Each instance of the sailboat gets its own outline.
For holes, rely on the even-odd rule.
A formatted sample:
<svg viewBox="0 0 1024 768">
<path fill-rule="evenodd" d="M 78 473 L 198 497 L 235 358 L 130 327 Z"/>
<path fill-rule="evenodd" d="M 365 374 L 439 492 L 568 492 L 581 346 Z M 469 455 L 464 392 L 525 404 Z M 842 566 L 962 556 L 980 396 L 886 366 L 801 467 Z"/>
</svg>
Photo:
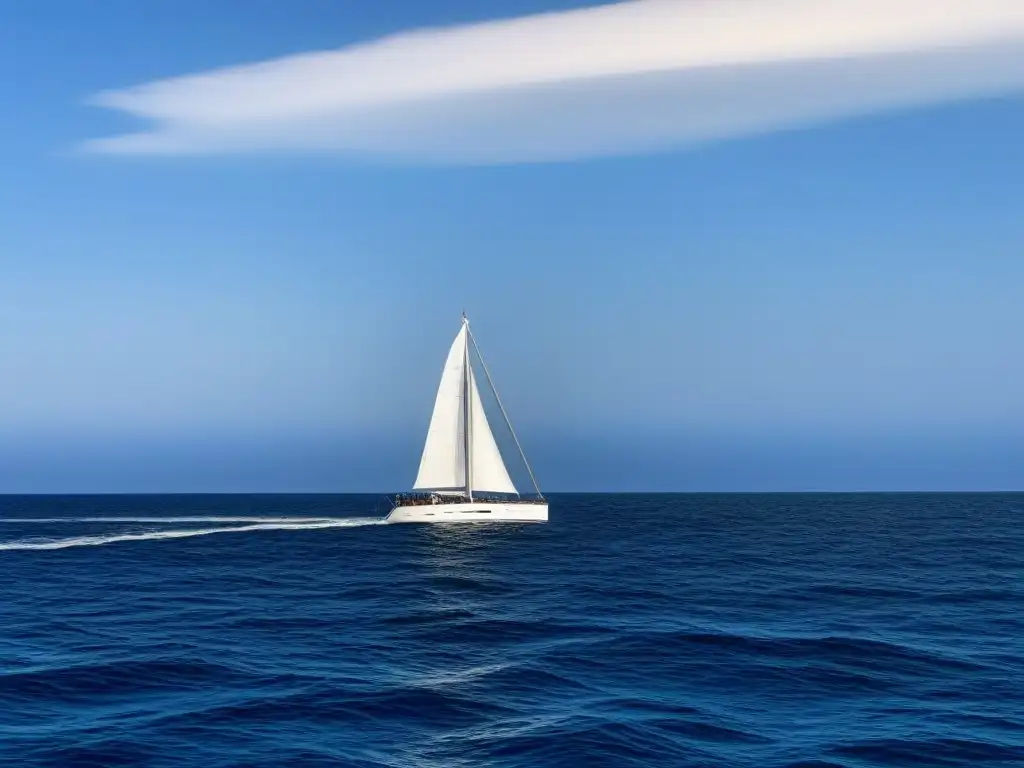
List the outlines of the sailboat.
<svg viewBox="0 0 1024 768">
<path fill-rule="evenodd" d="M 411 493 L 400 494 L 386 519 L 387 523 L 547 522 L 548 507 L 497 393 L 469 326 L 468 318 L 463 314 L 461 327 L 449 351 L 438 389 L 417 476 Z M 475 352 L 486 380 L 533 484 L 537 496 L 524 498 L 517 490 L 510 477 L 485 413 L 471 359 L 471 350 Z"/>
</svg>

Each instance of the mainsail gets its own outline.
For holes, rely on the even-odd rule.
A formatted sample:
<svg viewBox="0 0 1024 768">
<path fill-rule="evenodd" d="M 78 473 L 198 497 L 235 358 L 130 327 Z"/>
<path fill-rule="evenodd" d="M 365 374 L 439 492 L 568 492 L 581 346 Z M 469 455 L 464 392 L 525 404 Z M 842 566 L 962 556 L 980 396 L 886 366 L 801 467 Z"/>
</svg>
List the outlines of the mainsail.
<svg viewBox="0 0 1024 768">
<path fill-rule="evenodd" d="M 450 349 L 441 378 L 414 488 L 418 490 L 438 490 L 461 491 L 471 495 L 474 490 L 513 494 L 517 491 L 510 478 L 486 416 L 470 360 L 468 325 L 465 320 Z"/>
</svg>

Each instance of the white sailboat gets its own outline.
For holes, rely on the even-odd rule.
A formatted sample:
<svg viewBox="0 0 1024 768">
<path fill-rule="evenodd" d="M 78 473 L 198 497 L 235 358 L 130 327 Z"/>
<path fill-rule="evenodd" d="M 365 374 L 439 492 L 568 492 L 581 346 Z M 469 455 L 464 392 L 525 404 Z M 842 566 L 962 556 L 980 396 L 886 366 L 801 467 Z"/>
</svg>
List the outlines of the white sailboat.
<svg viewBox="0 0 1024 768">
<path fill-rule="evenodd" d="M 547 522 L 549 505 L 542 495 L 481 356 L 464 313 L 461 327 L 450 349 L 440 382 L 413 492 L 399 495 L 393 508 L 385 520 L 389 523 Z M 523 498 L 513 484 L 485 414 L 471 360 L 471 348 L 475 351 L 486 380 L 534 485 L 537 497 Z"/>
</svg>

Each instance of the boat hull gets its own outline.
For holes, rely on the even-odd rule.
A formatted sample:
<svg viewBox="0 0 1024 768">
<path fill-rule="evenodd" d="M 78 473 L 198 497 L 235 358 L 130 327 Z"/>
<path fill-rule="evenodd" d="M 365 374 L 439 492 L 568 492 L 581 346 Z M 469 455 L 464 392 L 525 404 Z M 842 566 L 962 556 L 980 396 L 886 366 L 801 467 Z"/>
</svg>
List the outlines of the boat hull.
<svg viewBox="0 0 1024 768">
<path fill-rule="evenodd" d="M 385 523 L 439 523 L 443 524 L 512 522 L 519 523 L 548 521 L 548 505 L 544 503 L 458 502 L 460 503 L 401 506 L 395 507 L 385 519 Z"/>
</svg>

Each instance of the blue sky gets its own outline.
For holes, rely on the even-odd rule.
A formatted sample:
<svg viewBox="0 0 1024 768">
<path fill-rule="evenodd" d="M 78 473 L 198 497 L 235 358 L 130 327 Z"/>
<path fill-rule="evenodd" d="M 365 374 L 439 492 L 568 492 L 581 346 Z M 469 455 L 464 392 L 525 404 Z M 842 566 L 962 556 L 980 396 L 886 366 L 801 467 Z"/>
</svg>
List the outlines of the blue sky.
<svg viewBox="0 0 1024 768">
<path fill-rule="evenodd" d="M 447 0 L 358 3 L 205 0 L 201 2 L 38 0 L 0 3 L 0 26 L 9 42 L 0 48 L 0 323 L 0 492 L 398 490 L 412 482 L 441 364 L 465 308 L 542 485 L 551 490 L 1024 489 L 1024 365 L 1020 353 L 1024 314 L 1023 99 L 1008 89 L 918 104 L 679 146 L 624 147 L 599 155 L 540 162 L 416 162 L 327 151 L 127 155 L 81 151 L 82 141 L 139 130 L 133 115 L 87 104 L 96 94 L 209 70 L 368 41 L 396 32 L 585 7 L 587 3 Z"/>
</svg>

